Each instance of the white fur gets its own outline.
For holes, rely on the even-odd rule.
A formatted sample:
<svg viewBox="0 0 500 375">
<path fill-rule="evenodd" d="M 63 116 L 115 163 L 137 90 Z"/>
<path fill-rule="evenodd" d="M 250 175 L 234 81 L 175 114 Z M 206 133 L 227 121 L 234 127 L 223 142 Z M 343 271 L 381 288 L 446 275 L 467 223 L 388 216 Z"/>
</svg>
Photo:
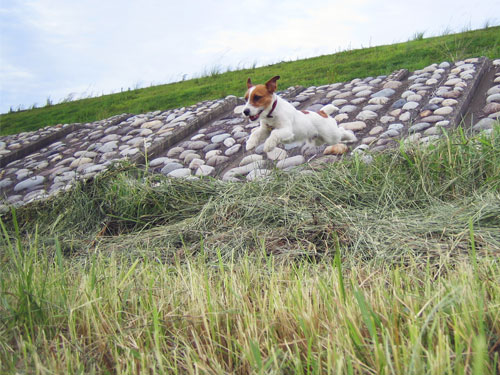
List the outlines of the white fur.
<svg viewBox="0 0 500 375">
<path fill-rule="evenodd" d="M 256 107 L 251 104 L 249 100 L 242 111 L 249 110 L 248 116 L 254 116 L 260 114 L 260 127 L 256 129 L 250 136 L 246 144 L 246 150 L 251 150 L 265 140 L 264 148 L 264 152 L 268 152 L 272 150 L 280 143 L 292 143 L 302 141 L 314 141 L 318 144 L 336 144 L 342 141 L 353 142 L 358 141 L 353 132 L 337 126 L 336 120 L 329 116 L 325 118 L 315 112 L 310 111 L 306 114 L 298 110 L 291 104 L 274 93 L 273 92 L 271 104 L 264 108 Z M 321 109 L 329 115 L 337 109 L 332 105 L 327 105 Z M 267 117 L 272 108 L 272 104 L 277 99 L 277 104 L 271 115 L 272 117 Z"/>
</svg>

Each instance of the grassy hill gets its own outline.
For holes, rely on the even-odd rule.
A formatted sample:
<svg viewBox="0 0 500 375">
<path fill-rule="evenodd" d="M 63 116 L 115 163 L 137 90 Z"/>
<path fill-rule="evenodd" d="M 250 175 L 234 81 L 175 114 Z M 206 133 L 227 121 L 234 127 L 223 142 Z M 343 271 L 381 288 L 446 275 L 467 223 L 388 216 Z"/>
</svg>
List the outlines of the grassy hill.
<svg viewBox="0 0 500 375">
<path fill-rule="evenodd" d="M 370 48 L 344 51 L 339 53 L 290 62 L 285 62 L 263 67 L 223 73 L 215 72 L 209 76 L 170 84 L 135 90 L 65 103 L 19 112 L 5 114 L 0 116 L 0 135 L 12 134 L 36 129 L 49 125 L 64 123 L 89 122 L 106 118 L 116 114 L 127 113 L 139 114 L 150 111 L 177 108 L 193 104 L 204 100 L 224 97 L 228 95 L 243 95 L 246 80 L 250 75 L 257 82 L 279 73 L 282 78 L 280 82 L 282 88 L 297 85 L 307 86 L 346 81 L 356 78 L 388 74 L 397 69 L 405 68 L 411 70 L 422 68 L 434 62 L 453 61 L 468 57 L 486 56 L 491 58 L 500 56 L 500 27 L 490 27 L 485 29 L 431 38 L 417 38 L 408 42 Z"/>
<path fill-rule="evenodd" d="M 491 134 L 467 135 L 459 128 L 429 146 L 407 146 L 375 156 L 369 165 L 353 157 L 304 174 L 275 171 L 269 179 L 244 183 L 224 183 L 215 179 L 181 180 L 148 173 L 133 165 L 119 164 L 89 183 L 82 184 L 50 201 L 36 203 L 3 216 L 0 221 L 0 374 L 383 374 L 450 374 L 495 375 L 500 369 L 500 123 Z M 498 58 L 498 27 L 495 35 L 486 30 L 424 40 L 377 48 L 394 52 L 391 58 L 373 48 L 279 65 L 297 64 L 285 84 L 316 84 L 388 72 L 404 66 L 411 70 L 435 62 L 482 54 Z M 233 72 L 200 79 L 207 91 L 214 82 L 213 95 L 224 96 L 222 81 L 236 94 L 243 92 L 239 85 L 249 72 L 259 80 L 271 75 L 276 66 L 241 72 Z M 203 100 L 188 90 L 184 100 Z M 479 35 L 490 35 L 489 42 L 481 45 Z M 335 69 L 335 76 L 325 78 L 325 69 Z M 168 87 L 197 86 L 185 81 Z M 137 98 L 146 93 L 159 88 L 137 91 Z M 66 104 L 83 106 L 84 101 Z"/>
</svg>

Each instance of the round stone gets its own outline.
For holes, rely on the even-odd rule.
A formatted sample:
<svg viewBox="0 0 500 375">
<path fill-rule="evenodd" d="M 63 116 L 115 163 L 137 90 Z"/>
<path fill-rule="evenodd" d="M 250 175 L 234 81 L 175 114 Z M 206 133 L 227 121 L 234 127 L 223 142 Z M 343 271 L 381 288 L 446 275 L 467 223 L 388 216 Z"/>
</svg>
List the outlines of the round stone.
<svg viewBox="0 0 500 375">
<path fill-rule="evenodd" d="M 399 136 L 399 132 L 397 130 L 393 129 L 389 129 L 380 135 L 380 138 L 391 138 Z"/>
<path fill-rule="evenodd" d="M 406 104 L 406 100 L 404 99 L 400 99 L 396 101 L 391 105 L 391 108 L 397 109 L 401 108 Z"/>
<path fill-rule="evenodd" d="M 435 115 L 447 115 L 453 112 L 453 108 L 448 106 L 444 106 L 444 107 L 437 109 L 434 112 Z"/>
<path fill-rule="evenodd" d="M 351 105 L 346 105 L 342 107 L 339 112 L 342 113 L 349 113 L 355 111 L 357 108 L 357 106 Z"/>
<path fill-rule="evenodd" d="M 161 172 L 162 174 L 167 175 L 171 172 L 177 169 L 183 168 L 183 165 L 179 163 L 175 162 L 172 162 L 167 164 L 162 168 Z"/>
<path fill-rule="evenodd" d="M 236 153 L 240 150 L 241 146 L 241 144 L 236 144 L 226 150 L 225 153 L 226 156 L 230 156 Z"/>
<path fill-rule="evenodd" d="M 261 155 L 256 154 L 252 154 L 245 157 L 240 161 L 239 166 L 243 166 L 247 164 L 254 163 L 252 162 L 258 161 L 263 159 L 263 156 Z"/>
<path fill-rule="evenodd" d="M 368 110 L 362 110 L 356 117 L 356 119 L 364 121 L 374 119 L 378 117 L 378 114 L 372 111 Z"/>
<path fill-rule="evenodd" d="M 411 110 L 417 108 L 419 106 L 419 102 L 409 101 L 401 108 L 404 110 Z"/>
<path fill-rule="evenodd" d="M 280 148 L 277 147 L 275 148 L 269 152 L 266 153 L 268 159 L 275 161 L 276 160 L 282 160 L 286 158 L 287 156 L 287 155 L 286 151 Z"/>
<path fill-rule="evenodd" d="M 249 172 L 246 178 L 249 181 L 253 181 L 257 179 L 264 178 L 268 176 L 272 173 L 272 171 L 267 169 L 262 169 L 258 168 L 260 169 L 255 169 Z"/>
<path fill-rule="evenodd" d="M 305 163 L 305 159 L 302 155 L 298 155 L 296 156 L 290 157 L 282 160 L 277 163 L 276 166 L 279 169 L 285 169 L 291 167 L 297 166 L 302 164 Z"/>
<path fill-rule="evenodd" d="M 394 130 L 399 131 L 403 129 L 404 127 L 404 125 L 399 123 L 394 123 L 396 124 L 392 124 L 387 128 L 390 130 Z"/>
<path fill-rule="evenodd" d="M 223 143 L 225 146 L 229 148 L 233 146 L 236 142 L 234 138 L 230 137 L 228 138 L 226 138 Z"/>
<path fill-rule="evenodd" d="M 6 178 L 1 180 L 0 181 L 0 189 L 3 189 L 8 187 L 12 185 L 13 183 L 13 182 L 10 178 Z"/>
<path fill-rule="evenodd" d="M 393 95 L 396 91 L 393 89 L 389 88 L 385 88 L 371 95 L 372 98 L 377 97 L 389 97 Z"/>
<path fill-rule="evenodd" d="M 408 121 L 411 117 L 411 113 L 409 112 L 405 112 L 403 113 L 399 116 L 399 120 L 402 121 Z"/>
<path fill-rule="evenodd" d="M 180 169 L 176 169 L 167 174 L 167 176 L 175 178 L 185 178 L 191 176 L 191 170 L 188 168 L 178 168 Z"/>
<path fill-rule="evenodd" d="M 207 147 L 208 143 L 204 141 L 189 141 L 187 145 L 187 148 L 194 150 L 198 150 L 203 149 L 206 145 Z"/>
<path fill-rule="evenodd" d="M 348 101 L 344 99 L 336 99 L 331 102 L 332 105 L 337 106 L 335 107 L 341 106 L 347 103 Z"/>
<path fill-rule="evenodd" d="M 479 121 L 473 126 L 473 130 L 478 131 L 486 130 L 491 129 L 496 122 L 494 119 L 488 118 L 484 118 Z"/>
<path fill-rule="evenodd" d="M 457 104 L 458 102 L 457 100 L 453 99 L 446 99 L 444 100 L 443 100 L 441 104 L 444 106 L 452 106 Z"/>
<path fill-rule="evenodd" d="M 463 82 L 464 81 L 460 78 L 453 78 L 446 81 L 444 85 L 447 86 L 453 86 L 459 83 Z"/>
<path fill-rule="evenodd" d="M 338 143 L 340 144 L 333 145 L 326 147 L 324 151 L 323 152 L 324 155 L 341 155 L 347 152 L 348 150 L 348 146 L 342 143 Z"/>
<path fill-rule="evenodd" d="M 375 98 L 371 98 L 368 102 L 370 104 L 380 105 L 380 108 L 389 101 L 389 98 L 385 97 L 373 97 Z"/>
<path fill-rule="evenodd" d="M 411 126 L 408 131 L 410 132 L 408 133 L 413 133 L 420 132 L 430 127 L 431 125 L 430 123 L 426 122 L 421 122 L 423 123 L 418 123 Z"/>
<path fill-rule="evenodd" d="M 398 81 L 389 81 L 385 83 L 383 87 L 385 89 L 398 89 L 402 84 L 402 82 Z"/>
<path fill-rule="evenodd" d="M 186 155 L 184 159 L 183 158 L 184 163 L 188 164 L 192 162 L 193 160 L 197 159 L 201 159 L 201 156 L 198 154 L 194 153 L 190 153 Z"/>
<path fill-rule="evenodd" d="M 97 151 L 101 152 L 102 153 L 106 153 L 110 152 L 114 150 L 118 147 L 117 142 L 118 141 L 109 141 L 102 145 L 103 146 L 98 147 Z"/>
<path fill-rule="evenodd" d="M 204 138 L 205 136 L 205 134 L 197 134 L 193 136 L 193 138 L 192 136 L 190 140 L 192 141 L 196 141 Z"/>
<path fill-rule="evenodd" d="M 486 100 L 488 104 L 489 103 L 494 102 L 500 103 L 500 94 L 491 94 L 493 95 L 489 95 Z"/>
<path fill-rule="evenodd" d="M 87 157 L 83 157 L 73 160 L 70 165 L 71 168 L 75 168 L 85 164 L 88 164 L 92 162 L 92 159 Z"/>
<path fill-rule="evenodd" d="M 358 131 L 366 128 L 366 123 L 362 121 L 353 121 L 355 122 L 350 122 L 344 123 L 340 125 L 341 127 L 347 130 Z"/>
<path fill-rule="evenodd" d="M 214 167 L 224 163 L 230 159 L 226 156 L 220 155 L 214 155 L 208 159 L 206 164 L 210 166 L 214 166 Z"/>
<path fill-rule="evenodd" d="M 189 164 L 189 169 L 197 169 L 206 163 L 205 162 L 205 161 L 201 159 L 197 158 L 195 158 L 191 160 Z"/>
<path fill-rule="evenodd" d="M 45 177 L 41 176 L 35 176 L 22 181 L 15 185 L 14 190 L 15 192 L 19 191 L 32 188 L 41 184 L 45 181 Z"/>
<path fill-rule="evenodd" d="M 364 107 L 363 108 L 364 111 L 372 111 L 374 112 L 379 110 L 384 107 L 382 106 L 384 105 L 376 104 L 371 104 Z M 379 98 L 374 98 L 377 99 Z"/>
<path fill-rule="evenodd" d="M 369 135 L 376 135 L 382 132 L 384 128 L 381 126 L 376 126 L 370 130 Z"/>
<path fill-rule="evenodd" d="M 214 167 L 207 165 L 201 165 L 196 171 L 195 175 L 198 176 L 207 176 L 212 175 L 215 169 Z"/>
<path fill-rule="evenodd" d="M 490 88 L 487 92 L 487 96 L 495 94 L 500 94 L 500 85 L 496 85 L 498 86 L 494 86 Z"/>
<path fill-rule="evenodd" d="M 493 102 L 489 102 L 483 109 L 483 112 L 487 115 L 498 112 L 500 111 L 500 103 Z"/>
<path fill-rule="evenodd" d="M 410 95 L 405 99 L 410 102 L 412 101 L 415 102 L 419 102 L 422 98 L 422 96 L 418 94 L 411 94 L 413 95 Z"/>
<path fill-rule="evenodd" d="M 231 135 L 227 133 L 223 133 L 223 134 L 216 135 L 211 138 L 211 142 L 214 143 L 220 143 L 224 141 L 225 139 L 230 137 Z"/>
</svg>

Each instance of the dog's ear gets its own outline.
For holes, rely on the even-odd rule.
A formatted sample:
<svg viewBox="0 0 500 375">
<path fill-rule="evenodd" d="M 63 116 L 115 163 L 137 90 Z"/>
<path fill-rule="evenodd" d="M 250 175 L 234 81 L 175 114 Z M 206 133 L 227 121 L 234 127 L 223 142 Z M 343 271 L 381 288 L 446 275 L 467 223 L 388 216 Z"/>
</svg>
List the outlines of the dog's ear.
<svg viewBox="0 0 500 375">
<path fill-rule="evenodd" d="M 247 87 L 249 90 L 252 86 L 253 88 L 253 85 L 250 78 L 248 78 L 247 83 Z"/>
<path fill-rule="evenodd" d="M 277 85 L 276 81 L 281 78 L 279 77 L 281 76 L 275 76 L 272 78 L 267 82 L 266 83 L 266 87 L 269 93 L 274 93 L 272 92 L 276 91 Z"/>
</svg>

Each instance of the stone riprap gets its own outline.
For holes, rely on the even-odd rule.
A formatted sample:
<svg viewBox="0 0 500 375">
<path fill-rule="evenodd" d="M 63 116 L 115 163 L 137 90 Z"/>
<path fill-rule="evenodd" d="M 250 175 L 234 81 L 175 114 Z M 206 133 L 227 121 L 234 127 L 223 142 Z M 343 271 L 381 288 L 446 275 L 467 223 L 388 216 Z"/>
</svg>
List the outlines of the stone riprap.
<svg viewBox="0 0 500 375">
<path fill-rule="evenodd" d="M 9 205 L 20 206 L 39 199 L 44 199 L 71 188 L 76 181 L 90 179 L 106 170 L 113 161 L 126 159 L 147 166 L 151 171 L 176 178 L 197 178 L 203 176 L 211 176 L 227 181 L 244 181 L 268 176 L 274 168 L 286 170 L 303 169 L 307 163 L 316 165 L 335 161 L 342 155 L 349 155 L 349 150 L 359 154 L 367 162 L 371 161 L 370 151 L 377 152 L 399 144 L 401 138 L 406 142 L 427 143 L 439 138 L 443 129 L 450 129 L 469 115 L 473 131 L 489 131 L 500 114 L 500 59 L 492 61 L 484 58 L 473 58 L 453 63 L 445 62 L 434 64 L 412 73 L 401 69 L 388 76 L 358 78 L 348 82 L 306 88 L 293 87 L 278 93 L 300 110 L 318 111 L 325 104 L 332 104 L 337 108 L 332 115 L 342 127 L 353 131 L 359 140 L 354 144 L 312 146 L 304 143 L 280 145 L 270 153 L 263 153 L 263 144 L 250 152 L 245 152 L 245 142 L 259 122 L 250 122 L 242 115 L 243 99 L 232 96 L 220 100 L 208 101 L 184 108 L 137 115 L 125 114 L 88 124 L 62 125 L 0 138 L 0 174 L 1 210 L 5 211 Z"/>
</svg>

